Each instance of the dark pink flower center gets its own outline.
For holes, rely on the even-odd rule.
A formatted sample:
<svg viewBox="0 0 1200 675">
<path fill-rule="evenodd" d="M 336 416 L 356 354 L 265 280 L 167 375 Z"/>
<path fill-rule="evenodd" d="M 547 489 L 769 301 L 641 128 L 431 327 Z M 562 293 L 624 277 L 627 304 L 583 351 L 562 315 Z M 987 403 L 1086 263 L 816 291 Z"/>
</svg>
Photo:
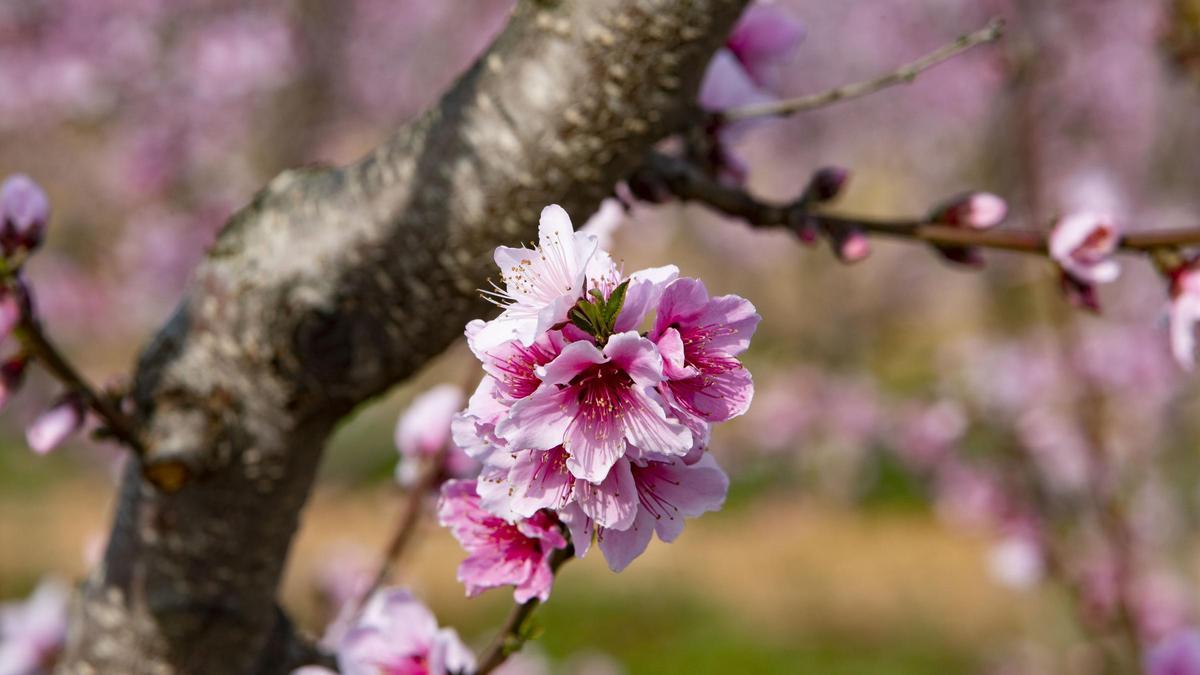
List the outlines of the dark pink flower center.
<svg viewBox="0 0 1200 675">
<path fill-rule="evenodd" d="M 710 346 L 714 339 L 732 336 L 737 332 L 730 326 L 721 324 L 709 324 L 704 326 L 688 327 L 675 326 L 680 333 L 684 348 L 685 363 L 699 370 L 703 375 L 718 376 L 733 370 L 740 365 L 737 360 L 721 352 L 712 350 Z"/>
<path fill-rule="evenodd" d="M 528 397 L 541 383 L 535 372 L 536 367 L 549 363 L 556 355 L 536 343 L 527 347 L 513 342 L 513 353 L 504 360 L 496 359 L 492 365 L 505 392 L 511 398 L 518 399 Z"/>
<path fill-rule="evenodd" d="M 678 512 L 678 508 L 666 497 L 659 491 L 664 484 L 678 486 L 679 482 L 671 476 L 668 468 L 671 464 L 664 462 L 652 461 L 643 467 L 635 464 L 631 467 L 641 507 L 658 519 L 666 518 L 673 519 Z"/>
<path fill-rule="evenodd" d="M 603 426 L 620 417 L 631 407 L 632 402 L 631 391 L 634 383 L 627 373 L 620 368 L 611 364 L 602 364 L 588 369 L 573 380 L 572 385 L 578 388 L 578 397 L 582 422 L 590 428 L 600 432 L 604 431 Z"/>
<path fill-rule="evenodd" d="M 537 462 L 532 475 L 532 482 L 540 481 L 544 487 L 548 481 L 562 480 L 557 500 L 560 505 L 565 505 L 570 498 L 572 493 L 575 480 L 566 467 L 568 455 L 564 447 L 560 445 L 547 451 L 538 454 L 535 461 Z"/>
</svg>

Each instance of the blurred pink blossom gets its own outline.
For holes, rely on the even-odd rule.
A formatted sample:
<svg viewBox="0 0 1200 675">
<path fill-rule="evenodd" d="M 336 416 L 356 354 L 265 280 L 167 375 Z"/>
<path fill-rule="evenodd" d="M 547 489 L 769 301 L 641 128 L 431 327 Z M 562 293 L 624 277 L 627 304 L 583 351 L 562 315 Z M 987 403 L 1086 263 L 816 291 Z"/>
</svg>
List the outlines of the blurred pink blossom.
<svg viewBox="0 0 1200 675">
<path fill-rule="evenodd" d="M 0 675 L 49 675 L 60 652 L 65 644 L 67 633 L 68 608 L 71 592 L 66 583 L 54 578 L 47 578 L 41 582 L 26 601 L 0 604 Z"/>
<path fill-rule="evenodd" d="M 378 675 L 382 672 L 397 675 L 452 675 L 473 671 L 475 666 L 474 656 L 452 628 L 440 628 L 434 615 L 406 591 L 394 588 L 380 590 L 369 600 L 356 624 L 337 645 L 337 657 L 341 675 Z"/>
</svg>

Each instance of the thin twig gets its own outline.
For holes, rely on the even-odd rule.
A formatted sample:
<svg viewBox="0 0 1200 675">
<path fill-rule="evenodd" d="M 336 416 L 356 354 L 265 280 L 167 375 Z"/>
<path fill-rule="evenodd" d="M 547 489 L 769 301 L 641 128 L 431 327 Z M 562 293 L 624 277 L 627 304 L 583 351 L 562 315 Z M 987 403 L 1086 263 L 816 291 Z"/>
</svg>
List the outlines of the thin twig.
<svg viewBox="0 0 1200 675">
<path fill-rule="evenodd" d="M 491 644 L 481 655 L 476 675 L 487 675 L 504 663 L 511 654 L 519 651 L 527 639 L 524 629 L 525 624 L 540 603 L 536 597 L 514 607 Z M 574 556 L 574 548 L 570 544 L 566 548 L 556 550 L 552 555 L 550 561 L 551 570 L 556 574 L 559 568 L 568 560 Z"/>
<path fill-rule="evenodd" d="M 361 610 L 368 598 L 390 578 L 396 564 L 414 537 L 419 525 L 424 503 L 430 492 L 436 488 L 443 476 L 444 461 L 448 451 L 447 445 L 435 455 L 427 459 L 417 480 L 409 489 L 405 496 L 404 504 L 391 537 L 380 558 L 380 565 L 371 583 L 358 598 L 355 613 Z"/>
<path fill-rule="evenodd" d="M 864 96 L 894 85 L 911 83 L 922 72 L 977 46 L 993 42 L 1002 36 L 1004 29 L 1003 20 L 994 17 L 985 27 L 972 33 L 961 36 L 956 40 L 896 70 L 870 80 L 842 86 L 827 91 L 805 96 L 738 108 L 718 113 L 718 118 L 725 121 L 732 121 L 765 116 L 785 116 Z"/>
<path fill-rule="evenodd" d="M 79 396 L 87 407 L 100 417 L 111 436 L 132 449 L 138 457 L 144 457 L 145 449 L 132 420 L 108 397 L 98 392 L 77 370 L 47 336 L 38 320 L 28 311 L 23 311 L 21 319 L 14 332 L 28 355 L 38 361 L 49 373 L 69 390 Z M 23 296 L 26 292 L 22 285 L 18 283 L 18 290 Z M 27 298 L 22 297 L 23 306 L 28 307 Z"/>
<path fill-rule="evenodd" d="M 672 195 L 683 200 L 701 203 L 727 215 L 741 218 L 754 228 L 792 228 L 800 224 L 814 226 L 826 233 L 856 230 L 878 235 L 917 241 L 936 246 L 965 246 L 1049 256 L 1048 235 L 1040 231 L 1011 229 L 976 230 L 940 224 L 921 219 L 901 219 L 889 220 L 832 215 L 816 211 L 801 199 L 790 203 L 773 203 L 762 200 L 741 189 L 722 184 L 685 160 L 661 154 L 653 154 L 641 170 L 665 186 Z M 1134 232 L 1124 235 L 1117 246 L 1119 250 L 1131 253 L 1150 253 L 1158 250 L 1200 245 L 1200 227 L 1180 229 Z"/>
</svg>

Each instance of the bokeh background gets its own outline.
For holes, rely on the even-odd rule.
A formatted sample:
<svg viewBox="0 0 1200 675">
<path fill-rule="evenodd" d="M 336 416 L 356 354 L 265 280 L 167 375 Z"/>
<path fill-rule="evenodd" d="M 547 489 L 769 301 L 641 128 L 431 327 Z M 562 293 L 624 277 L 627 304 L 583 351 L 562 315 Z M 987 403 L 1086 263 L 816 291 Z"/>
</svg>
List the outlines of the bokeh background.
<svg viewBox="0 0 1200 675">
<path fill-rule="evenodd" d="M 758 232 L 694 206 L 636 206 L 615 233 L 612 249 L 629 269 L 674 263 L 716 291 L 749 297 L 765 317 L 746 360 L 758 384 L 752 412 L 718 431 L 712 448 L 734 480 L 725 511 L 690 522 L 681 541 L 652 549 L 618 577 L 595 555 L 565 569 L 539 619 L 544 630 L 529 666 L 559 672 L 698 673 L 1093 673 L 1132 634 L 1142 650 L 1197 618 L 1197 382 L 1171 362 L 1165 336 L 1166 284 L 1144 260 L 1126 259 L 1121 280 L 1101 290 L 1102 316 L 1084 315 L 1063 300 L 1056 270 L 1045 260 L 993 253 L 985 270 L 955 269 L 921 246 L 878 241 L 869 260 L 850 267 L 782 232 Z M 6 0 L 0 3 L 0 175 L 25 171 L 46 187 L 55 208 L 49 241 L 28 272 L 50 329 L 96 382 L 119 380 L 166 315 L 224 219 L 277 172 L 292 165 L 351 162 L 433 102 L 503 26 L 513 0 L 278 0 L 253 4 L 221 0 Z M 885 72 L 1001 15 L 1010 28 L 1002 45 L 977 49 L 921 76 L 915 83 L 753 129 L 738 147 L 750 163 L 749 189 L 778 199 L 795 197 L 817 166 L 849 166 L 853 177 L 836 211 L 875 216 L 921 216 L 940 200 L 967 189 L 985 189 L 1009 199 L 1012 226 L 1047 228 L 1055 215 L 1080 208 L 1111 213 L 1128 229 L 1191 226 L 1198 222 L 1200 2 L 1158 0 L 779 0 L 808 30 L 779 88 L 782 94 L 804 94 Z M 55 393 L 37 374 L 0 420 L 0 597 L 22 597 L 47 573 L 78 580 L 107 531 L 118 455 L 84 439 L 49 457 L 25 449 L 22 429 Z M 332 567 L 371 566 L 400 508 L 392 430 L 399 412 L 414 395 L 440 382 L 463 383 L 474 366 L 461 344 L 387 399 L 365 407 L 343 426 L 328 453 L 293 556 L 283 597 L 305 626 L 319 633 L 325 619 L 317 588 Z M 473 644 L 484 644 L 511 602 L 501 590 L 468 602 L 453 575 L 462 551 L 429 522 L 397 575 Z M 1115 508 L 1123 525 L 1115 538 L 1106 513 Z"/>
</svg>

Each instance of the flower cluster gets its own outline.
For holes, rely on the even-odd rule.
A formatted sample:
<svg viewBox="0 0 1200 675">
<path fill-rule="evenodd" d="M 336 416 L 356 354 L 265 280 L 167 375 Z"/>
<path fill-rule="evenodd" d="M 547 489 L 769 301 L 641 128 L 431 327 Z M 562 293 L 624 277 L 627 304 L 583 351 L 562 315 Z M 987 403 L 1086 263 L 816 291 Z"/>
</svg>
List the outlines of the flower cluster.
<svg viewBox="0 0 1200 675">
<path fill-rule="evenodd" d="M 736 296 L 711 296 L 701 281 L 679 277 L 675 267 L 648 269 L 625 276 L 590 234 L 574 232 L 568 214 L 556 205 L 543 210 L 536 248 L 498 248 L 494 256 L 503 278 L 488 294 L 504 310 L 493 321 L 473 321 L 466 329 L 469 344 L 487 374 L 453 424 L 456 443 L 484 466 L 477 483 L 456 481 L 445 485 L 438 515 L 471 553 L 458 574 L 472 594 L 493 586 L 515 584 L 517 600 L 549 595 L 552 553 L 567 546 L 560 527 L 568 527 L 576 555 L 585 554 L 594 538 L 613 571 L 621 570 L 646 549 L 653 533 L 669 543 L 681 534 L 684 519 L 721 508 L 729 479 L 706 451 L 711 426 L 747 412 L 753 392 L 752 378 L 738 357 L 747 347 L 760 318 L 750 303 Z"/>
</svg>

